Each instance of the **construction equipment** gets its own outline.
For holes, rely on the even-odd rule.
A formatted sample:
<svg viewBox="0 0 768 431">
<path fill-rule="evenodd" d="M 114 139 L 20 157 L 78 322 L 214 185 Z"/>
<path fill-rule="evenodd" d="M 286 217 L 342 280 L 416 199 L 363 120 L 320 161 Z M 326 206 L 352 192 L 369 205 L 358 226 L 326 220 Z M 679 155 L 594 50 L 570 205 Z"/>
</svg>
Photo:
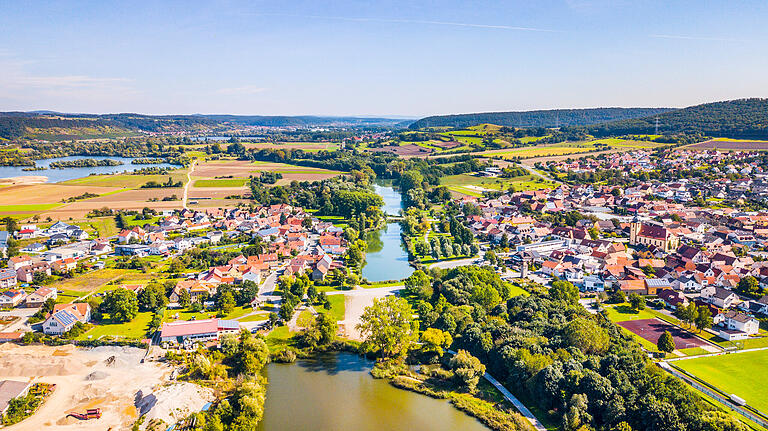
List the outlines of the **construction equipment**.
<svg viewBox="0 0 768 431">
<path fill-rule="evenodd" d="M 100 407 L 95 409 L 90 409 L 86 410 L 86 413 L 80 413 L 72 412 L 68 415 L 77 419 L 81 420 L 100 419 L 102 415 Z"/>
</svg>

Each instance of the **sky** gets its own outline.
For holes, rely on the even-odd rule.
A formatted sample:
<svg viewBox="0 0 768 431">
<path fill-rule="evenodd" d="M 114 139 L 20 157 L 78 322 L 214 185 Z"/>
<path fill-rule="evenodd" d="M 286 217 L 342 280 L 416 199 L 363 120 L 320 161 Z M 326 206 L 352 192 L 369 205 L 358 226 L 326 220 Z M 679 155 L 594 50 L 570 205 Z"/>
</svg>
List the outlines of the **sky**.
<svg viewBox="0 0 768 431">
<path fill-rule="evenodd" d="M 587 0 L 465 1 L 289 1 L 36 1 L 0 0 L 0 111 L 52 110 L 61 112 L 174 114 L 217 113 L 264 115 L 341 115 L 418 117 L 452 113 L 616 106 L 681 107 L 707 102 L 748 97 L 768 97 L 768 1 Z"/>
</svg>

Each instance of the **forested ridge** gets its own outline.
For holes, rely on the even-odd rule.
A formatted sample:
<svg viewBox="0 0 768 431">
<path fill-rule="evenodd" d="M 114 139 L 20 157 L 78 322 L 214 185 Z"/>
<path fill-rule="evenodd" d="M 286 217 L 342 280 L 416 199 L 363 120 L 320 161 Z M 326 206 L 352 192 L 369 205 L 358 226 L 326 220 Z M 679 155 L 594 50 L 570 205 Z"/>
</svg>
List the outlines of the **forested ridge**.
<svg viewBox="0 0 768 431">
<path fill-rule="evenodd" d="M 663 134 L 702 134 L 707 136 L 752 139 L 768 139 L 768 99 L 751 98 L 703 104 L 664 113 L 654 114 L 640 118 L 627 119 L 575 129 L 582 129 L 593 135 L 600 137 L 633 134 L 652 134 L 656 132 L 656 124 L 658 119 L 658 133 Z"/>
<path fill-rule="evenodd" d="M 102 128 L 109 127 L 129 131 L 152 132 L 206 129 L 227 125 L 279 127 L 342 126 L 349 125 L 357 126 L 378 125 L 394 126 L 403 120 L 380 118 L 302 116 L 249 116 L 227 115 L 162 115 L 158 116 L 128 113 L 96 115 L 84 114 L 35 113 L 27 112 L 2 112 L 0 116 L 0 138 L 9 139 L 17 139 L 23 137 L 29 128 L 39 129 L 87 127 L 94 128 Z"/>
<path fill-rule="evenodd" d="M 562 109 L 544 110 L 478 113 L 432 116 L 421 119 L 411 124 L 409 128 L 413 130 L 431 127 L 447 127 L 464 128 L 486 123 L 510 127 L 533 127 L 584 126 L 618 120 L 643 117 L 662 113 L 670 110 L 670 108 L 590 108 L 588 109 Z"/>
</svg>

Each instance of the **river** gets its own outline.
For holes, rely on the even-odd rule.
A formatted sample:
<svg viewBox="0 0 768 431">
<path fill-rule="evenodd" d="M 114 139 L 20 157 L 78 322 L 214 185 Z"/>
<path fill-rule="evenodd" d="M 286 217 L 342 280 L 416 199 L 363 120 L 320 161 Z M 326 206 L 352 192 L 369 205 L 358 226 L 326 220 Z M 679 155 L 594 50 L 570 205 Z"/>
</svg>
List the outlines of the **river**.
<svg viewBox="0 0 768 431">
<path fill-rule="evenodd" d="M 98 156 L 70 156 L 66 157 L 36 160 L 36 166 L 49 168 L 50 163 L 57 161 L 65 161 L 85 159 L 94 159 L 98 160 L 109 159 L 123 162 L 123 165 L 113 166 L 81 167 L 75 168 L 51 169 L 32 171 L 23 171 L 25 167 L 17 166 L 0 166 L 0 178 L 4 178 L 26 176 L 46 176 L 49 182 L 59 182 L 86 177 L 92 174 L 107 174 L 120 173 L 126 171 L 132 171 L 147 167 L 170 168 L 179 168 L 180 166 L 166 163 L 154 164 L 132 164 L 133 158 L 128 157 Z"/>
<path fill-rule="evenodd" d="M 265 368 L 269 383 L 267 391 L 264 416 L 258 427 L 258 431 L 326 430 L 331 431 L 384 431 L 407 430 L 432 431 L 489 431 L 480 422 L 456 409 L 447 402 L 393 387 L 385 381 L 372 378 L 369 373 L 373 362 L 349 353 L 322 354 L 312 360 L 301 360 L 294 364 L 270 364 Z"/>
<path fill-rule="evenodd" d="M 408 254 L 401 237 L 401 226 L 397 222 L 387 223 L 383 229 L 375 232 L 369 232 L 364 236 L 368 247 L 366 258 L 366 263 L 362 271 L 362 276 L 372 282 L 391 280 L 398 280 L 408 277 L 414 272 L 408 261 Z M 402 207 L 401 195 L 392 185 L 382 182 L 378 182 L 374 186 L 375 191 L 384 199 L 382 210 L 385 214 L 398 215 Z"/>
</svg>

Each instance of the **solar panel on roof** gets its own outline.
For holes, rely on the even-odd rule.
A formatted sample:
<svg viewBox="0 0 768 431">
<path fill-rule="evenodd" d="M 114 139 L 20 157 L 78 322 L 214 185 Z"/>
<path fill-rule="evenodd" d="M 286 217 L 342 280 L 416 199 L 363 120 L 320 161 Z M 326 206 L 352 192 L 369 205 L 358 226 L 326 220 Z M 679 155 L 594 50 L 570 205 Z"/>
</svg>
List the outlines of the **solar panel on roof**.
<svg viewBox="0 0 768 431">
<path fill-rule="evenodd" d="M 77 320 L 74 315 L 73 315 L 69 312 L 65 310 L 63 310 L 56 313 L 55 316 L 60 322 L 66 326 L 67 326 L 76 322 Z"/>
</svg>

